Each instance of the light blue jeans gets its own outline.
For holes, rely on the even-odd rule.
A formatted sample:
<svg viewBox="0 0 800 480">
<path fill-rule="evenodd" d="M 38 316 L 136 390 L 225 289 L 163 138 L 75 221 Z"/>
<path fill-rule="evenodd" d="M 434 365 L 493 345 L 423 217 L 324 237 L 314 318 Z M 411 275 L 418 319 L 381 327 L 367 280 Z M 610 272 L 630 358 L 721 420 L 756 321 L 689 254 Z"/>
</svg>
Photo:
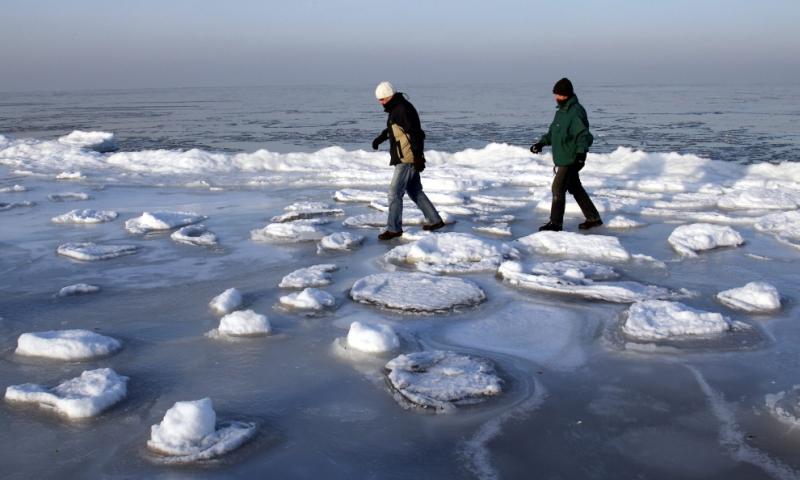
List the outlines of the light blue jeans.
<svg viewBox="0 0 800 480">
<path fill-rule="evenodd" d="M 414 168 L 413 164 L 405 164 L 401 163 L 396 165 L 388 194 L 389 209 L 387 223 L 387 230 L 393 232 L 402 232 L 402 221 L 403 199 L 406 192 L 411 199 L 423 213 L 428 223 L 433 224 L 442 221 L 441 217 L 424 192 L 421 184 L 420 175 Z"/>
</svg>

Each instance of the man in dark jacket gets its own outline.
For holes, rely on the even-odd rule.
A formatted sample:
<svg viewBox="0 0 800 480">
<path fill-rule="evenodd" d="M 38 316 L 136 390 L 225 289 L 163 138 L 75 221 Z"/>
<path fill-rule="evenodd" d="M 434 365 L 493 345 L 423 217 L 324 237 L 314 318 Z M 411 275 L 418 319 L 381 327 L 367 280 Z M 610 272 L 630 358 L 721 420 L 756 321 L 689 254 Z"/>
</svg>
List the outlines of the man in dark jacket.
<svg viewBox="0 0 800 480">
<path fill-rule="evenodd" d="M 566 191 L 573 195 L 586 219 L 583 223 L 579 224 L 579 229 L 590 229 L 603 223 L 597 210 L 581 183 L 578 172 L 584 167 L 588 150 L 593 141 L 586 112 L 578 101 L 570 81 L 565 77 L 555 84 L 553 91 L 558 106 L 554 119 L 545 135 L 529 149 L 535 154 L 541 153 L 544 146 L 552 145 L 553 160 L 556 167 L 554 180 L 552 184 L 552 202 L 549 222 L 541 226 L 539 230 L 561 231 L 565 209 Z"/>
<path fill-rule="evenodd" d="M 425 134 L 422 129 L 418 113 L 412 104 L 388 82 L 381 82 L 376 89 L 375 95 L 388 114 L 387 127 L 372 142 L 372 148 L 376 151 L 385 140 L 389 139 L 390 165 L 395 168 L 388 195 L 389 209 L 386 230 L 378 236 L 379 240 L 389 240 L 402 235 L 402 218 L 403 198 L 406 192 L 423 213 L 427 221 L 423 226 L 423 230 L 435 230 L 443 227 L 444 223 L 439 214 L 422 189 L 420 174 L 425 168 L 425 159 L 423 154 Z"/>
</svg>

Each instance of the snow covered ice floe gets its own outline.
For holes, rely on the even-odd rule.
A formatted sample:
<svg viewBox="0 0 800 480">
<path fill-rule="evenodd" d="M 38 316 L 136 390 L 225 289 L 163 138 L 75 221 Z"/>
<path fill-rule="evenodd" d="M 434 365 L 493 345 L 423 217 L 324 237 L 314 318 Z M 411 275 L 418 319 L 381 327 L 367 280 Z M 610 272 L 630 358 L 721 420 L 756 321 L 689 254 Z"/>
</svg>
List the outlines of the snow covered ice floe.
<svg viewBox="0 0 800 480">
<path fill-rule="evenodd" d="M 63 360 L 84 360 L 109 355 L 119 350 L 123 344 L 117 339 L 86 330 L 78 329 L 24 333 L 19 336 L 15 353 L 19 355 L 41 357 Z"/>
<path fill-rule="evenodd" d="M 732 330 L 733 325 L 730 320 L 719 313 L 701 311 L 687 306 L 682 303 L 658 300 L 644 300 L 633 304 L 627 311 L 627 317 L 622 328 L 623 333 L 632 338 L 640 340 L 659 340 L 678 339 L 721 334 Z"/>
<path fill-rule="evenodd" d="M 296 288 L 319 287 L 328 285 L 332 283 L 331 276 L 331 272 L 338 270 L 337 264 L 318 264 L 308 267 L 299 269 L 292 272 L 284 277 L 279 284 L 279 288 Z"/>
<path fill-rule="evenodd" d="M 82 243 L 67 243 L 62 245 L 57 248 L 57 254 L 78 260 L 91 261 L 104 260 L 132 254 L 138 252 L 138 247 L 134 245 L 99 245 L 92 242 L 86 242 Z"/>
<path fill-rule="evenodd" d="M 751 282 L 741 287 L 727 290 L 717 293 L 716 298 L 724 305 L 733 309 L 754 313 L 762 313 L 771 312 L 780 309 L 781 305 L 780 296 L 776 288 L 771 284 L 764 282 Z"/>
<path fill-rule="evenodd" d="M 377 213 L 371 213 L 353 216 L 346 218 L 342 223 L 345 227 L 352 228 L 376 228 L 385 227 L 387 222 L 387 214 L 379 212 Z M 403 224 L 407 226 L 414 225 L 422 225 L 428 222 L 421 212 L 410 210 L 404 210 L 403 215 Z M 451 224 L 455 222 L 453 216 L 444 212 L 440 212 L 440 216 L 445 224 Z"/>
<path fill-rule="evenodd" d="M 198 400 L 177 402 L 166 412 L 162 422 L 151 427 L 151 436 L 147 443 L 148 448 L 161 455 L 158 459 L 168 463 L 187 463 L 206 460 L 221 456 L 239 447 L 254 436 L 256 429 L 255 423 L 235 421 L 218 423 L 216 413 L 209 397 Z"/>
<path fill-rule="evenodd" d="M 216 246 L 218 242 L 218 236 L 212 232 L 208 231 L 204 225 L 189 225 L 180 228 L 171 234 L 170 237 L 175 242 L 191 245 L 200 246 Z"/>
<path fill-rule="evenodd" d="M 623 229 L 640 227 L 645 225 L 645 223 L 637 221 L 621 215 L 617 215 L 610 220 L 606 223 L 607 228 L 618 229 Z"/>
<path fill-rule="evenodd" d="M 113 211 L 86 209 L 74 209 L 64 214 L 51 218 L 52 223 L 66 224 L 70 223 L 83 224 L 93 224 L 113 221 L 118 216 L 117 212 Z"/>
<path fill-rule="evenodd" d="M 758 219 L 754 226 L 756 230 L 773 234 L 779 242 L 785 243 L 796 248 L 800 248 L 800 210 L 770 214 Z"/>
<path fill-rule="evenodd" d="M 386 364 L 387 378 L 398 399 L 404 404 L 409 403 L 415 406 L 446 412 L 452 411 L 459 405 L 466 405 L 478 403 L 501 393 L 503 380 L 497 375 L 493 363 L 487 359 L 465 355 L 447 351 L 423 351 L 400 355 Z"/>
<path fill-rule="evenodd" d="M 400 340 L 394 330 L 389 325 L 381 324 L 371 324 L 354 321 L 350 326 L 346 339 L 347 347 L 363 352 L 377 354 L 389 352 L 400 348 Z"/>
<path fill-rule="evenodd" d="M 82 180 L 87 178 L 81 171 L 63 171 L 58 174 L 54 177 L 58 180 Z"/>
<path fill-rule="evenodd" d="M 209 307 L 215 312 L 222 315 L 230 313 L 240 308 L 243 302 L 243 297 L 240 291 L 235 288 L 229 288 L 212 299 L 209 304 Z"/>
<path fill-rule="evenodd" d="M 133 234 L 144 234 L 155 231 L 168 230 L 201 222 L 208 217 L 190 212 L 156 211 L 158 212 L 145 212 L 139 217 L 130 219 L 125 222 L 125 227 L 127 231 Z"/>
<path fill-rule="evenodd" d="M 5 395 L 6 400 L 11 402 L 30 403 L 38 404 L 42 408 L 51 409 L 60 415 L 74 419 L 94 417 L 125 398 L 127 394 L 127 385 L 128 377 L 118 375 L 115 371 L 109 368 L 102 368 L 84 371 L 80 376 L 67 380 L 52 388 L 45 386 L 31 383 L 11 386 L 7 387 Z"/>
<path fill-rule="evenodd" d="M 252 241 L 271 242 L 317 241 L 324 237 L 327 233 L 320 227 L 330 222 L 328 220 L 320 219 L 308 219 L 282 223 L 272 223 L 262 228 L 251 231 L 251 237 Z"/>
<path fill-rule="evenodd" d="M 355 301 L 408 312 L 426 312 L 430 313 L 449 310 L 460 307 L 473 306 L 482 302 L 486 297 L 482 289 L 473 282 L 462 278 L 443 277 L 422 273 L 391 272 L 373 274 L 355 281 L 350 291 L 351 298 Z"/>
<path fill-rule="evenodd" d="M 692 257 L 697 256 L 697 252 L 721 247 L 741 245 L 744 241 L 740 234 L 730 227 L 726 226 L 714 225 L 706 223 L 694 223 L 696 224 L 682 225 L 673 230 L 668 239 L 669 244 L 681 255 Z"/>
<path fill-rule="evenodd" d="M 511 236 L 512 234 L 510 226 L 506 223 L 494 223 L 492 224 L 474 226 L 473 230 L 480 233 L 498 236 Z"/>
<path fill-rule="evenodd" d="M 616 237 L 603 235 L 588 235 L 569 232 L 563 232 L 542 231 L 521 238 L 516 241 L 521 246 L 534 252 L 542 254 L 563 256 L 573 259 L 579 259 L 597 261 L 623 262 L 632 259 L 631 254 L 621 245 Z"/>
<path fill-rule="evenodd" d="M 552 263 L 541 263 L 533 266 L 530 273 L 525 273 L 522 263 L 514 261 L 507 261 L 500 265 L 497 274 L 507 284 L 527 290 L 572 295 L 585 298 L 618 303 L 630 303 L 647 299 L 666 299 L 678 297 L 666 288 L 629 281 L 602 281 L 617 278 L 618 274 L 610 267 L 590 262 L 569 260 Z"/>
<path fill-rule="evenodd" d="M 100 291 L 100 287 L 83 283 L 80 283 L 67 286 L 60 289 L 57 295 L 58 297 L 62 297 L 78 295 L 85 294 L 95 293 Z"/>
<path fill-rule="evenodd" d="M 265 315 L 259 314 L 251 310 L 240 310 L 224 315 L 220 320 L 219 328 L 208 333 L 211 337 L 220 335 L 231 336 L 250 336 L 269 335 L 271 332 L 271 325 L 268 319 Z"/>
<path fill-rule="evenodd" d="M 327 292 L 313 287 L 303 289 L 301 292 L 294 293 L 280 297 L 279 302 L 285 307 L 301 310 L 318 311 L 327 307 L 331 307 L 335 305 L 335 298 Z"/>
<path fill-rule="evenodd" d="M 88 132 L 76 130 L 69 134 L 59 138 L 58 142 L 65 145 L 89 149 L 99 152 L 109 152 L 118 149 L 113 133 L 107 132 L 100 132 L 96 131 Z"/>
<path fill-rule="evenodd" d="M 796 385 L 787 391 L 783 391 L 773 394 L 767 394 L 765 397 L 765 402 L 768 412 L 777 420 L 791 427 L 800 427 L 800 385 Z"/>
<path fill-rule="evenodd" d="M 497 244 L 493 242 L 480 239 L 472 235 L 463 233 L 442 233 L 424 237 L 411 243 L 399 246 L 386 253 L 384 257 L 387 261 L 398 264 L 413 264 L 418 270 L 428 273 L 465 273 L 495 270 L 504 259 L 517 257 L 518 251 L 503 243 Z"/>
<path fill-rule="evenodd" d="M 22 207 L 33 207 L 36 203 L 28 201 L 24 201 L 22 202 L 0 202 L 0 211 L 9 210 Z"/>
<path fill-rule="evenodd" d="M 320 239 L 317 248 L 318 253 L 322 253 L 326 251 L 348 251 L 353 250 L 359 247 L 364 243 L 365 236 L 349 232 L 336 232 Z"/>
<path fill-rule="evenodd" d="M 91 196 L 87 193 L 83 192 L 65 192 L 61 193 L 48 194 L 48 199 L 53 202 L 78 201 L 90 200 Z"/>
<path fill-rule="evenodd" d="M 763 209 L 793 210 L 798 208 L 797 198 L 785 191 L 777 189 L 757 188 L 750 188 L 746 189 L 737 189 L 727 192 L 719 198 L 716 203 L 719 208 L 734 210 Z"/>
<path fill-rule="evenodd" d="M 276 216 L 271 219 L 272 222 L 282 223 L 304 219 L 332 216 L 337 216 L 344 215 L 344 210 L 332 207 L 326 203 L 318 202 L 298 202 L 285 207 L 286 213 Z"/>
<path fill-rule="evenodd" d="M 15 184 L 15 185 L 7 187 L 0 187 L 0 193 L 18 193 L 25 192 L 28 190 L 25 186 L 17 184 Z"/>
</svg>

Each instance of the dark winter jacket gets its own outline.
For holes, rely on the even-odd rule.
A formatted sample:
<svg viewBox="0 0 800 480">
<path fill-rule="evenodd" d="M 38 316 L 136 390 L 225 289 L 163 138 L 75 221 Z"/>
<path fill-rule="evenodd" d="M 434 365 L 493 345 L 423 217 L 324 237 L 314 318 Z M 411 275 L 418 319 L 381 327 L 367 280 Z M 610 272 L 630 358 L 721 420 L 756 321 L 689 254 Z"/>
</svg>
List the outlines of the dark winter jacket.
<svg viewBox="0 0 800 480">
<path fill-rule="evenodd" d="M 399 91 L 384 106 L 384 110 L 388 113 L 387 128 L 383 130 L 376 140 L 379 144 L 388 138 L 390 142 L 390 165 L 396 165 L 400 163 L 412 163 L 424 169 L 425 160 L 423 155 L 425 134 L 421 127 L 419 115 L 415 108 Z"/>
<path fill-rule="evenodd" d="M 556 166 L 565 166 L 574 163 L 577 154 L 586 153 L 593 142 L 593 137 L 589 130 L 589 123 L 585 109 L 579 103 L 577 97 L 573 94 L 563 105 L 559 105 L 554 118 L 547 133 L 541 137 L 538 143 L 545 145 L 552 145 L 553 161 Z"/>
</svg>

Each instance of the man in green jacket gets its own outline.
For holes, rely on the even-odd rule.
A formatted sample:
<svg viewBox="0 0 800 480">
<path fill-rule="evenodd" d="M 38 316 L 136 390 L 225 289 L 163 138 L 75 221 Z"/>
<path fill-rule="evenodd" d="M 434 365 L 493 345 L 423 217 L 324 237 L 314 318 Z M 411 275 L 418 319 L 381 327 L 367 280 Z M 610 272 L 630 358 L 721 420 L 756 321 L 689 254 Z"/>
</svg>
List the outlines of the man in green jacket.
<svg viewBox="0 0 800 480">
<path fill-rule="evenodd" d="M 566 191 L 573 195 L 586 219 L 579 227 L 583 230 L 602 225 L 600 215 L 580 181 L 579 172 L 584 166 L 588 150 L 593 141 L 586 112 L 579 102 L 574 92 L 572 84 L 567 78 L 563 78 L 554 85 L 553 92 L 558 106 L 554 119 L 545 135 L 529 149 L 532 153 L 539 154 L 545 146 L 552 145 L 553 160 L 556 167 L 552 188 L 552 202 L 549 222 L 541 226 L 539 230 L 561 231 L 565 209 Z"/>
</svg>

